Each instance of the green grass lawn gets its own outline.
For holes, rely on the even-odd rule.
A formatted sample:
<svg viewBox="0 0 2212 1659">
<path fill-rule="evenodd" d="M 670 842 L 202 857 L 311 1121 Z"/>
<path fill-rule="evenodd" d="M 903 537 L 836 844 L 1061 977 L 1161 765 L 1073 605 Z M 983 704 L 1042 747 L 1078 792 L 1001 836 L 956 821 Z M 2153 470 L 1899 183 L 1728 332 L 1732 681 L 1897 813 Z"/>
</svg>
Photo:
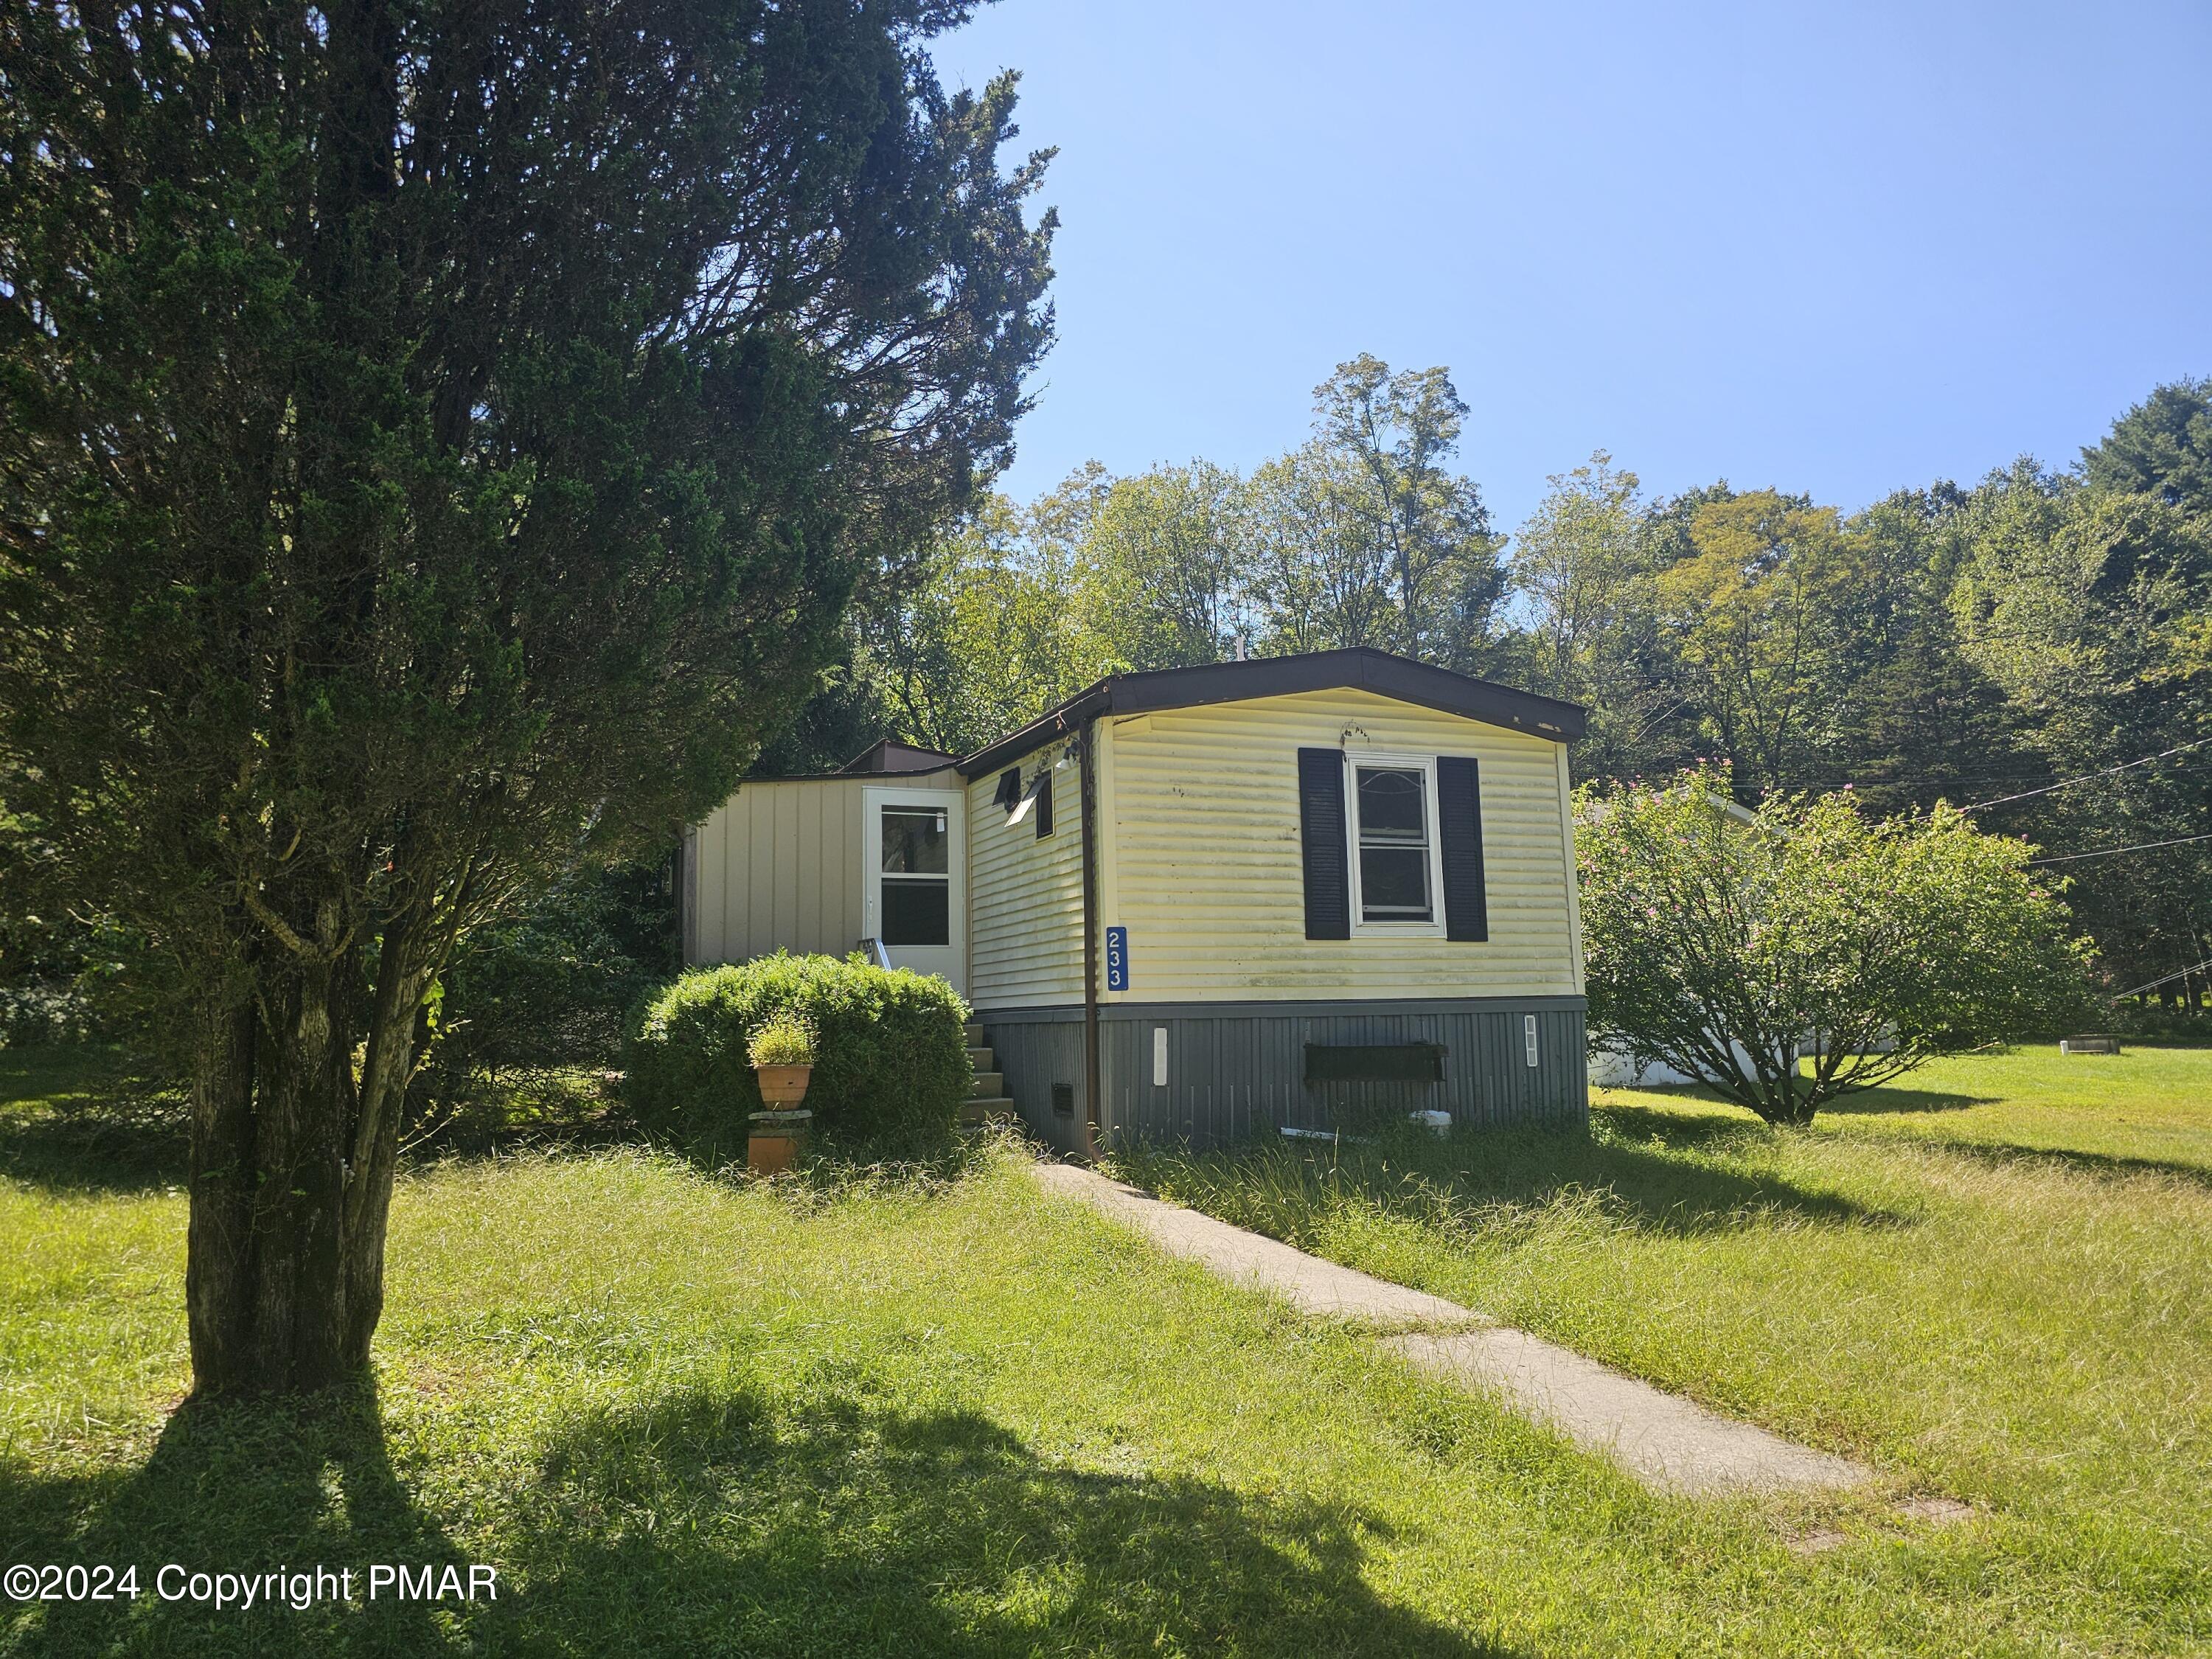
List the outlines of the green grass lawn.
<svg viewBox="0 0 2212 1659">
<path fill-rule="evenodd" d="M 2167 1052 L 2057 1070 L 2009 1058 L 1964 1063 L 1812 1133 L 1771 1134 L 1730 1109 L 1658 1096 L 1610 1097 L 1593 1139 L 1505 1139 L 1349 1152 L 1334 1173 L 1298 1152 L 1147 1164 L 1147 1178 L 1340 1256 L 1511 1316 L 1668 1384 L 1881 1465 L 1889 1486 L 1872 1498 L 1712 1502 L 1659 1497 L 1479 1400 L 1414 1378 L 1361 1336 L 1307 1322 L 1158 1256 L 1085 1211 L 1042 1198 L 1002 1147 L 940 1176 L 746 1186 L 624 1147 L 446 1161 L 403 1178 L 374 1388 L 287 1408 L 183 1408 L 183 1202 L 173 1124 L 79 1054 L 0 1053 L 0 1560 L 132 1562 L 237 1571 L 449 1559 L 500 1567 L 496 1605 L 211 1611 L 182 1604 L 0 1606 L 0 1651 L 146 1652 L 1623 1654 L 2183 1653 L 2208 1648 L 2212 1119 L 2203 1055 Z M 1977 1518 L 1947 1528 L 1899 1521 L 1886 1500 L 1921 1490 L 1971 1498 Z M 1848 1541 L 1810 1556 L 1788 1545 L 1816 1524 Z"/>
</svg>

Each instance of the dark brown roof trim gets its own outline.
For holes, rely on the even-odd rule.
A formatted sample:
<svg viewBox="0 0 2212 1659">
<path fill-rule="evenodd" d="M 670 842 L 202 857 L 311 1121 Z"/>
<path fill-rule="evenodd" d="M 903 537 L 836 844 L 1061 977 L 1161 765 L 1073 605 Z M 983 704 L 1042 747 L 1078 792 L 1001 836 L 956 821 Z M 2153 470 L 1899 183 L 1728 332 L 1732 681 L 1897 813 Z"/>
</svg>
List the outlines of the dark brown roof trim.
<svg viewBox="0 0 2212 1659">
<path fill-rule="evenodd" d="M 842 775 L 890 775 L 936 770 L 959 761 L 958 756 L 886 737 L 872 744 L 837 769 Z"/>
<path fill-rule="evenodd" d="M 954 763 L 949 759 L 920 769 L 884 773 L 837 771 L 799 774 L 747 775 L 739 781 L 738 788 L 769 783 L 828 782 L 872 784 L 890 781 L 920 779 L 954 769 Z"/>
<path fill-rule="evenodd" d="M 1376 650 L 1356 648 L 1111 676 L 1088 687 L 1031 722 L 958 762 L 960 773 L 970 778 L 1000 767 L 1103 714 L 1135 714 L 1326 690 L 1355 689 L 1565 743 L 1583 736 L 1587 721 L 1583 708 Z"/>
</svg>

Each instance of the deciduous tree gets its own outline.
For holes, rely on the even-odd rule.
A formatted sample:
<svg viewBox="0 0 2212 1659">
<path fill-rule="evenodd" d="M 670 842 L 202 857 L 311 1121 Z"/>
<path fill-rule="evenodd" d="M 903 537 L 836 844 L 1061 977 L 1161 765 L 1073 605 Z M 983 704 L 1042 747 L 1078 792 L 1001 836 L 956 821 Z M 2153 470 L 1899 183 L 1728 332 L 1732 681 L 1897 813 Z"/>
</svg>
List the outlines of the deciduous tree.
<svg viewBox="0 0 2212 1659">
<path fill-rule="evenodd" d="M 1661 603 L 1672 624 L 1704 714 L 1746 792 L 1783 787 L 1790 781 L 1829 662 L 1838 597 L 1848 586 L 1851 549 L 1832 510 L 1801 506 L 1770 489 L 1700 506 L 1689 523 L 1692 555 L 1668 567 L 1657 578 Z"/>
<path fill-rule="evenodd" d="M 1117 665 L 1140 671 L 1221 661 L 1246 627 L 1252 572 L 1243 483 L 1234 473 L 1202 460 L 1183 466 L 1163 466 L 1111 482 L 1088 521 L 1079 555 L 1088 629 Z"/>
<path fill-rule="evenodd" d="M 1642 785 L 1577 794 L 1577 845 L 1592 1033 L 1696 1077 L 1772 1123 L 1808 1123 L 1823 1103 L 1901 1076 L 1931 1058 L 2048 1030 L 2081 1007 L 2086 943 L 2069 939 L 2068 911 L 2051 884 L 2030 867 L 2030 844 L 1984 833 L 1951 808 L 1877 822 L 1862 812 L 1849 793 L 1767 797 L 1755 811 L 1730 810 L 1725 775 L 1694 772 L 1668 787 Z"/>
</svg>

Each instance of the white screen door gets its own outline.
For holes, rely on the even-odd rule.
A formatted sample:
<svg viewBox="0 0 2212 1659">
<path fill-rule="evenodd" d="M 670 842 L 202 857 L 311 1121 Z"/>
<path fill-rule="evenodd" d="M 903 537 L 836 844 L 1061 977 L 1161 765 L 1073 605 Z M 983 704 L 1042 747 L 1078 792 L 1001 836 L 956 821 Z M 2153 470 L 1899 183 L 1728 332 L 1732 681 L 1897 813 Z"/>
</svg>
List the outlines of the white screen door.
<svg viewBox="0 0 2212 1659">
<path fill-rule="evenodd" d="M 941 976 L 965 994 L 964 794 L 955 791 L 872 787 L 864 791 L 863 882 L 865 934 L 883 942 L 893 965 Z"/>
</svg>

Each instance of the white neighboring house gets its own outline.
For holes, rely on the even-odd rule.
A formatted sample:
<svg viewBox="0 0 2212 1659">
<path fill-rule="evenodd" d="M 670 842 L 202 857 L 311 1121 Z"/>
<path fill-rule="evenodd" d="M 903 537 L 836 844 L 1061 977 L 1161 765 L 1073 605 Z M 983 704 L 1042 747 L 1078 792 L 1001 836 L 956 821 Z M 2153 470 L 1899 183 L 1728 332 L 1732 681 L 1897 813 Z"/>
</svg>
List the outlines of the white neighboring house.
<svg viewBox="0 0 2212 1659">
<path fill-rule="evenodd" d="M 1716 1080 L 1707 1076 L 1691 1076 L 1658 1060 L 1644 1060 L 1625 1049 L 1601 1045 L 1588 1061 L 1588 1080 L 1593 1087 L 1630 1088 L 1685 1085 Z M 1740 1042 L 1730 1044 L 1740 1070 L 1747 1073 L 1751 1068 L 1748 1053 Z M 1793 1064 L 1801 1051 L 1792 1051 Z"/>
</svg>

